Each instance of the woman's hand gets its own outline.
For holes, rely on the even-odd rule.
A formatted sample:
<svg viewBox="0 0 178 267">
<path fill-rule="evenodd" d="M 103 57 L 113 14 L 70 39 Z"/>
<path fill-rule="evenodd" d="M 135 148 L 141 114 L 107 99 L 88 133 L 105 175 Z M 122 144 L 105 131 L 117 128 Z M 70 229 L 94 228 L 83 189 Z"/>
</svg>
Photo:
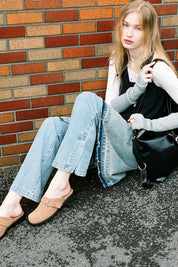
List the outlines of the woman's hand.
<svg viewBox="0 0 178 267">
<path fill-rule="evenodd" d="M 129 119 L 128 120 L 128 121 L 131 125 L 132 126 L 134 120 L 134 116 L 132 114 Z"/>
<path fill-rule="evenodd" d="M 148 129 L 149 129 L 151 120 L 144 118 L 145 117 L 141 114 L 139 113 L 135 113 L 133 114 L 132 114 L 128 120 L 128 121 L 130 124 L 133 130 Z"/>
<path fill-rule="evenodd" d="M 144 66 L 141 70 L 141 74 L 144 81 L 147 82 L 151 83 L 152 81 L 152 75 L 153 69 L 152 67 L 154 66 L 155 62 L 151 62 L 150 64 Z"/>
</svg>

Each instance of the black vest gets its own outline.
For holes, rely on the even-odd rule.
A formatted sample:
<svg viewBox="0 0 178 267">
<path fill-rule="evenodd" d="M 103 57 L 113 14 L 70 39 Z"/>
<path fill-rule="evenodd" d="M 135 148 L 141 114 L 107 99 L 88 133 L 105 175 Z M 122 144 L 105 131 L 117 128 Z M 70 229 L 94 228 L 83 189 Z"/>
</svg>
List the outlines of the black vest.
<svg viewBox="0 0 178 267">
<path fill-rule="evenodd" d="M 157 86 L 156 86 L 153 81 L 152 83 L 148 83 L 145 93 L 138 98 L 136 104 L 130 106 L 124 111 L 120 113 L 122 117 L 126 120 L 128 120 L 129 119 L 131 114 L 138 113 L 142 113 L 145 118 L 154 119 L 167 115 L 167 97 L 168 95 L 166 91 L 165 91 L 161 88 Z M 122 74 L 121 81 L 122 79 L 122 88 L 120 94 L 124 94 L 127 90 L 129 87 L 133 87 L 134 83 L 129 81 L 128 71 L 126 67 Z"/>
</svg>

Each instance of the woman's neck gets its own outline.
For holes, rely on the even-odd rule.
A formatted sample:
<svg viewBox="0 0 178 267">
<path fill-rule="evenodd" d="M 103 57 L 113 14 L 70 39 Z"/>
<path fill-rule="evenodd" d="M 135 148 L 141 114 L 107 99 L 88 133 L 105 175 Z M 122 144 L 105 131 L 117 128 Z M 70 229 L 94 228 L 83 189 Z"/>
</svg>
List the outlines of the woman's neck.
<svg viewBox="0 0 178 267">
<path fill-rule="evenodd" d="M 130 69 L 135 72 L 138 72 L 138 62 L 141 50 L 140 52 L 140 48 L 139 51 L 129 51 L 129 56 L 128 65 L 129 69 Z"/>
</svg>

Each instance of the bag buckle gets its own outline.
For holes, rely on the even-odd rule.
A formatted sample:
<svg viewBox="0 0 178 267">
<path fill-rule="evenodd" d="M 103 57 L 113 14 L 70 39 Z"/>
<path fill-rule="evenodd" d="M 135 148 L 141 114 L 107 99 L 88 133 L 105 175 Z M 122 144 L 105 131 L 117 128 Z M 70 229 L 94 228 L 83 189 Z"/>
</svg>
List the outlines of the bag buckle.
<svg viewBox="0 0 178 267">
<path fill-rule="evenodd" d="M 172 137 L 178 145 L 178 136 L 172 131 L 167 134 Z"/>
<path fill-rule="evenodd" d="M 141 171 L 146 169 L 147 166 L 145 162 L 144 164 L 143 162 L 144 166 L 142 169 L 138 164 L 138 169 Z"/>
</svg>

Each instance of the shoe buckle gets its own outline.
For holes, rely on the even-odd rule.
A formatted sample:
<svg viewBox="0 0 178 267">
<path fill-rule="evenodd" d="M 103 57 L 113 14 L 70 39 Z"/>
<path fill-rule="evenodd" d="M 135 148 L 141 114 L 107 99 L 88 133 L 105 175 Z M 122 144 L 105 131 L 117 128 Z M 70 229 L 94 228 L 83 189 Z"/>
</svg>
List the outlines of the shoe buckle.
<svg viewBox="0 0 178 267">
<path fill-rule="evenodd" d="M 52 207 L 52 204 L 49 203 L 54 201 L 52 200 L 48 200 L 47 199 L 46 204 L 48 207 Z"/>
</svg>

